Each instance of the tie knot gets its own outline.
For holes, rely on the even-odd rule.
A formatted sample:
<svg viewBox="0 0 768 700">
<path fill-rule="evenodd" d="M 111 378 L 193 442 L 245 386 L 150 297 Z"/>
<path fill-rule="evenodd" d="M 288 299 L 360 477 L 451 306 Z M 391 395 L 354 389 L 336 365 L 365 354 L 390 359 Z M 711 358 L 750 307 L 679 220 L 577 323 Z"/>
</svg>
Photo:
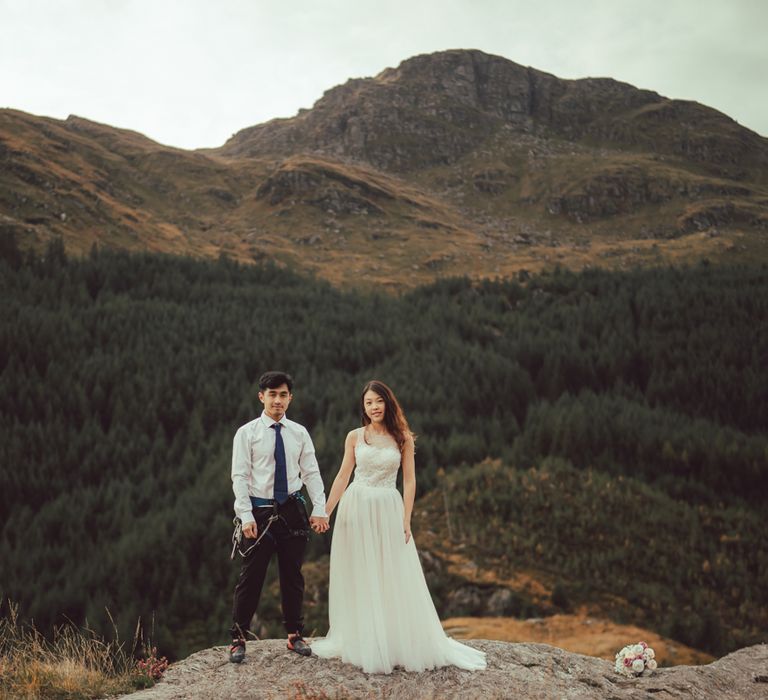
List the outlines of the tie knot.
<svg viewBox="0 0 768 700">
<path fill-rule="evenodd" d="M 280 423 L 274 423 L 271 427 L 275 429 L 279 434 L 282 427 L 282 426 Z"/>
</svg>

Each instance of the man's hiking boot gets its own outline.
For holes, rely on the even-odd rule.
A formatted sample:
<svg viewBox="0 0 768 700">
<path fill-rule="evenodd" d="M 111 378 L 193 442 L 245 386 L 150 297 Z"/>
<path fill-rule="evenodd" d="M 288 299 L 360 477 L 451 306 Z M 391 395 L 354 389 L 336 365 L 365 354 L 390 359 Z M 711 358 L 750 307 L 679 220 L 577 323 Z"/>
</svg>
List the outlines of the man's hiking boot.
<svg viewBox="0 0 768 700">
<path fill-rule="evenodd" d="M 246 644 L 244 639 L 234 639 L 230 648 L 229 660 L 233 663 L 241 663 L 245 656 L 245 648 Z"/>
<path fill-rule="evenodd" d="M 287 646 L 288 649 L 303 656 L 311 656 L 311 649 L 300 634 L 294 634 L 289 636 Z"/>
</svg>

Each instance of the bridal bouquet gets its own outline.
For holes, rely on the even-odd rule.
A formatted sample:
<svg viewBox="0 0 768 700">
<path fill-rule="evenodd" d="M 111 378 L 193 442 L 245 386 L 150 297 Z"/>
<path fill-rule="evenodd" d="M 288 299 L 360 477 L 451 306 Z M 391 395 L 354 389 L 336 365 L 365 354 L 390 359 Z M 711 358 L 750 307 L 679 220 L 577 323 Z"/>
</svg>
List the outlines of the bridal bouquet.
<svg viewBox="0 0 768 700">
<path fill-rule="evenodd" d="M 629 677 L 641 675 L 646 669 L 650 672 L 657 668 L 657 664 L 654 650 L 648 646 L 646 642 L 640 642 L 636 644 L 626 646 L 617 653 L 615 659 L 615 671 Z"/>
</svg>

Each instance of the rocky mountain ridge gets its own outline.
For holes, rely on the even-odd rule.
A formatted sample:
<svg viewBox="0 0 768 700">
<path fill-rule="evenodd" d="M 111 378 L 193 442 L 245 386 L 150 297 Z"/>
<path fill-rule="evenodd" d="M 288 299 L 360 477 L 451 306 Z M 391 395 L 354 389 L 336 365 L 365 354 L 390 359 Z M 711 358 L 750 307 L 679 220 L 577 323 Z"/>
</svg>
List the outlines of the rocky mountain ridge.
<svg viewBox="0 0 768 700">
<path fill-rule="evenodd" d="M 592 141 L 604 145 L 687 158 L 725 176 L 744 177 L 753 168 L 764 176 L 768 160 L 767 141 L 718 111 L 688 101 L 674 100 L 608 78 L 567 80 L 476 50 L 454 50 L 414 57 L 371 78 L 351 80 L 326 92 L 313 107 L 290 119 L 279 119 L 238 132 L 222 147 L 211 151 L 227 156 L 255 156 L 309 152 L 335 157 L 350 157 L 390 172 L 405 172 L 420 168 L 454 163 L 502 129 L 508 139 L 517 134 L 578 141 Z"/>
<path fill-rule="evenodd" d="M 42 247 L 51 237 L 62 236 L 69 251 L 85 255 L 93 245 L 205 256 L 226 255 L 244 262 L 270 260 L 304 269 L 340 285 L 404 288 L 448 275 L 507 276 L 561 265 L 573 267 L 678 264 L 703 259 L 743 262 L 768 261 L 768 140 L 742 127 L 727 116 L 699 104 L 671 99 L 609 79 L 565 80 L 476 50 L 456 50 L 414 57 L 371 78 L 351 80 L 326 92 L 310 110 L 241 130 L 220 148 L 186 151 L 156 144 L 142 135 L 72 116 L 63 121 L 0 109 L 0 230 L 14 233 L 23 245 Z"/>
</svg>

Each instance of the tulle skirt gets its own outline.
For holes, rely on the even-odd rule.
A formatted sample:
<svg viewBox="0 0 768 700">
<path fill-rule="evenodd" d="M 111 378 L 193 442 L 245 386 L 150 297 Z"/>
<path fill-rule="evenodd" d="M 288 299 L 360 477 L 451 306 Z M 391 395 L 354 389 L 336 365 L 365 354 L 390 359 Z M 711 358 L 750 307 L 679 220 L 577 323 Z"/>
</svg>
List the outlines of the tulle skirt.
<svg viewBox="0 0 768 700">
<path fill-rule="evenodd" d="M 368 486 L 354 481 L 347 489 L 339 505 L 332 542 L 330 564 L 329 613 L 330 628 L 326 637 L 312 643 L 313 653 L 322 658 L 337 658 L 362 668 L 367 673 L 390 673 L 395 665 L 410 671 L 419 671 L 450 665 L 469 670 L 480 670 L 486 667 L 485 654 L 446 636 L 428 590 L 413 538 L 406 545 L 403 529 L 404 508 L 401 495 L 396 488 Z"/>
</svg>

